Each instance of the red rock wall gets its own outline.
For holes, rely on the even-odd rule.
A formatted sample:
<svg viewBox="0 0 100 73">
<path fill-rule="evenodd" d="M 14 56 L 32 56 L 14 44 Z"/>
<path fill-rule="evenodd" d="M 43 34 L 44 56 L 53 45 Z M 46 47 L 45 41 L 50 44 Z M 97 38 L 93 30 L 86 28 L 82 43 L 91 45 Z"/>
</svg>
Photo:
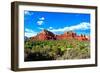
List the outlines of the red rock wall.
<svg viewBox="0 0 100 73">
<path fill-rule="evenodd" d="M 65 32 L 65 33 L 60 35 L 56 35 L 51 32 L 45 30 L 41 32 L 41 33 L 37 35 L 37 40 L 56 40 L 69 39 L 74 39 L 72 38 L 82 41 L 90 40 L 88 36 L 87 38 L 85 35 L 80 35 L 80 36 L 75 33 L 71 31 L 69 32 Z"/>
</svg>

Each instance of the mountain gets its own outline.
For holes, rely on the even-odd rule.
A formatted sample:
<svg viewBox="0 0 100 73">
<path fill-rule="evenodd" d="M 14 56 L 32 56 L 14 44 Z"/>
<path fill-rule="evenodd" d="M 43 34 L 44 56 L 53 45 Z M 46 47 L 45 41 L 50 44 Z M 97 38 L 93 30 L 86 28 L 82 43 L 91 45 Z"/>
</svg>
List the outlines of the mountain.
<svg viewBox="0 0 100 73">
<path fill-rule="evenodd" d="M 38 34 L 37 34 L 36 38 L 40 40 L 56 40 L 56 38 L 55 34 L 49 31 L 44 29 L 45 30 L 43 30 Z"/>
<path fill-rule="evenodd" d="M 85 35 L 81 34 L 82 35 L 77 35 L 76 33 L 72 31 L 67 31 L 69 32 L 64 32 L 64 34 L 60 35 L 57 36 L 57 39 L 75 39 L 83 41 L 88 40 L 89 40 L 89 37 Z"/>
<path fill-rule="evenodd" d="M 81 34 L 82 35 L 76 35 L 78 34 L 72 31 L 68 31 L 63 33 L 64 34 L 58 35 L 57 35 L 45 29 L 40 32 L 40 33 L 33 37 L 30 38 L 33 40 L 56 40 L 69 39 L 76 39 L 82 41 L 89 40 L 89 37 L 85 35 Z"/>
<path fill-rule="evenodd" d="M 24 36 L 24 37 L 25 42 L 28 38 L 27 36 Z"/>
<path fill-rule="evenodd" d="M 72 31 L 67 31 L 69 32 L 63 32 L 65 33 L 61 35 L 57 35 L 57 39 L 71 39 L 76 38 L 77 34 Z"/>
</svg>

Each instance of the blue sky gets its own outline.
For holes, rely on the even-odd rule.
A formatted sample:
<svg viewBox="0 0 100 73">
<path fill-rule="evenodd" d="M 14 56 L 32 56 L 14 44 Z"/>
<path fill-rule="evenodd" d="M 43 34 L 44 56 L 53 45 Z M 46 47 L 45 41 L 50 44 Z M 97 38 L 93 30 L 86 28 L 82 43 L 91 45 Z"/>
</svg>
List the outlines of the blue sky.
<svg viewBox="0 0 100 73">
<path fill-rule="evenodd" d="M 47 12 L 31 11 L 26 11 L 25 9 L 24 14 L 24 28 L 25 36 L 29 37 L 37 35 L 37 33 L 41 32 L 43 29 L 46 29 L 56 34 L 62 34 L 67 31 L 73 31 L 77 33 L 78 35 L 82 34 L 89 35 L 90 33 L 90 14 L 74 13 L 68 13 L 52 12 Z"/>
</svg>

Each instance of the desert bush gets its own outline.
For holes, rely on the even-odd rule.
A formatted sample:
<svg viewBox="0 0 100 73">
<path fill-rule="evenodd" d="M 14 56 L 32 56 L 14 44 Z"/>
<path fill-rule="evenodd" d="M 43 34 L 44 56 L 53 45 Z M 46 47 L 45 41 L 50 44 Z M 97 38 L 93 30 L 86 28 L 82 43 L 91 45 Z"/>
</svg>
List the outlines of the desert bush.
<svg viewBox="0 0 100 73">
<path fill-rule="evenodd" d="M 45 41 L 33 40 L 33 41 L 31 40 L 25 41 L 25 54 L 27 51 L 29 55 L 30 53 L 31 57 L 28 58 L 32 58 L 32 54 L 33 55 L 37 57 L 41 58 L 41 59 L 38 60 L 42 60 L 44 59 L 45 60 L 50 59 L 48 60 L 52 59 L 50 60 L 55 60 L 62 59 L 60 60 L 69 59 L 83 59 L 90 58 L 90 45 L 89 41 L 81 41 L 73 39 L 69 40 L 70 39 L 66 40 L 43 40 Z M 34 60 L 36 59 L 34 57 L 33 56 Z M 42 58 L 43 56 L 45 58 Z M 36 57 L 37 61 L 38 59 Z"/>
</svg>

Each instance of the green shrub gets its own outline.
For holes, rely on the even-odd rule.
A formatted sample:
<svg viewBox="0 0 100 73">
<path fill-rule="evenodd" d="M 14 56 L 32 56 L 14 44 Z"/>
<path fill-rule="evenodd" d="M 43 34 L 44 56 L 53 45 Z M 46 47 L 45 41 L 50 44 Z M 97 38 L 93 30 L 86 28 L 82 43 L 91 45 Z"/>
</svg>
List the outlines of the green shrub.
<svg viewBox="0 0 100 73">
<path fill-rule="evenodd" d="M 25 52 L 31 53 L 35 54 L 33 53 L 38 53 L 41 55 L 39 56 L 45 57 L 50 59 L 50 58 L 54 60 L 58 60 L 58 59 L 62 60 L 67 59 L 83 59 L 90 58 L 90 42 L 88 41 L 79 41 L 74 39 L 70 40 L 69 39 L 67 40 L 47 40 L 43 41 L 35 40 L 31 41 L 33 40 L 29 40 L 25 41 L 25 46 L 24 44 L 25 48 Z M 29 49 L 31 50 L 28 50 Z"/>
</svg>

